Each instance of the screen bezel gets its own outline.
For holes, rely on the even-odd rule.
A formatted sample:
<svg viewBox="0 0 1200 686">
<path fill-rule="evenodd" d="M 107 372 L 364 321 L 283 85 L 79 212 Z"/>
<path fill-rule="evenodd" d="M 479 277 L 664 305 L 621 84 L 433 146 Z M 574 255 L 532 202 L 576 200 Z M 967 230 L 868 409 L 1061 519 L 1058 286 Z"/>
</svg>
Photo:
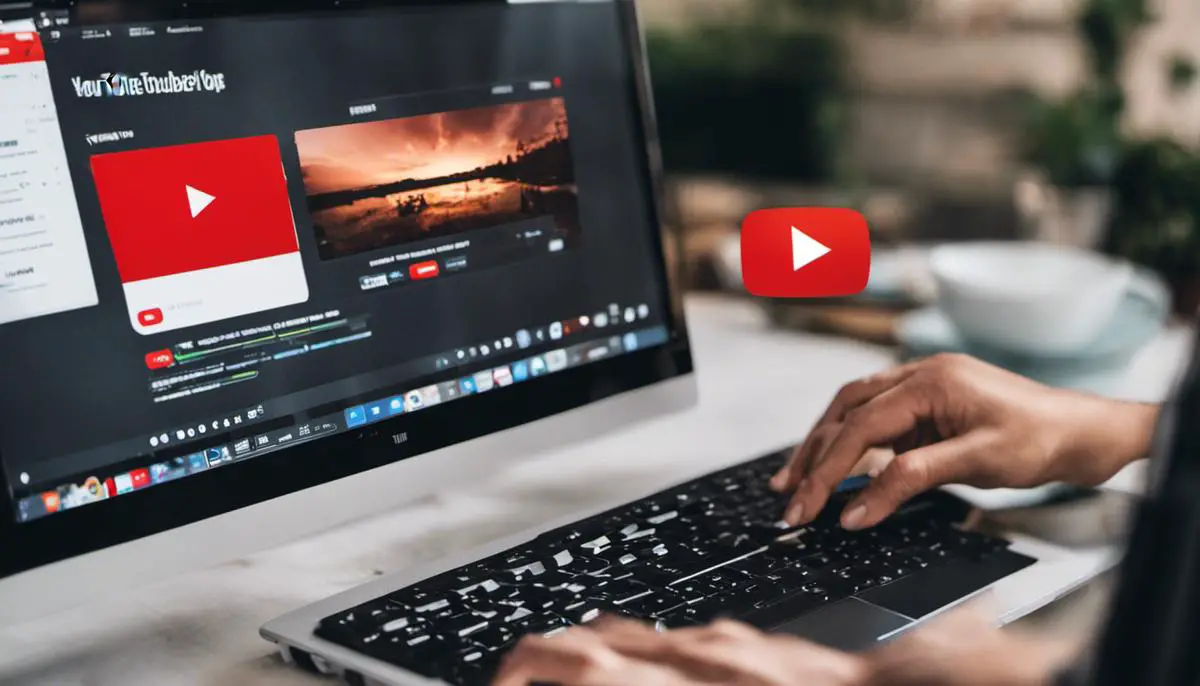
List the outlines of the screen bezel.
<svg viewBox="0 0 1200 686">
<path fill-rule="evenodd" d="M 652 241 L 670 336 L 667 344 L 576 368 L 460 402 L 445 404 L 227 467 L 195 475 L 173 483 L 25 523 L 17 522 L 9 484 L 0 472 L 0 557 L 0 579 L 53 563 L 139 539 L 395 463 L 589 405 L 603 399 L 690 374 L 693 370 L 677 273 L 668 266 L 670 234 L 666 231 L 663 177 L 648 70 L 633 0 L 612 0 L 620 15 L 630 66 L 626 82 L 643 122 L 636 132 L 646 156 L 639 170 L 642 183 L 652 190 L 645 207 L 650 225 L 659 227 L 658 240 Z M 315 12 L 444 7 L 448 2 L 389 0 L 275 0 L 231 1 L 80 0 L 71 3 L 37 2 L 34 10 L 70 6 L 75 25 L 271 14 L 294 15 Z M 505 4 L 483 0 L 452 0 L 453 4 Z M 409 439 L 398 446 L 392 437 L 403 430 Z M 103 14 L 91 14 L 102 5 Z"/>
</svg>

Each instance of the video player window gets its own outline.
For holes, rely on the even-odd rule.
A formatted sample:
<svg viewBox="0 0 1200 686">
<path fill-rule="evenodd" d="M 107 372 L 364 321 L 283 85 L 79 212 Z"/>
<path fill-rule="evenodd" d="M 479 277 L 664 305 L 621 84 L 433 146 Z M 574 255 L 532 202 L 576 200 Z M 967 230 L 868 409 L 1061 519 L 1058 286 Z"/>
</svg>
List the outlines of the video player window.
<svg viewBox="0 0 1200 686">
<path fill-rule="evenodd" d="M 332 10 L 324 13 L 81 26 L 71 12 L 59 12 L 38 30 L 0 36 L 0 199 L 0 237 L 0 460 L 18 521 L 30 521 L 363 427 L 508 388 L 669 341 L 668 310 L 626 38 L 617 3 L 458 4 L 432 9 Z"/>
<path fill-rule="evenodd" d="M 551 98 L 296 132 L 296 139 L 309 209 L 312 214 L 321 257 L 329 259 L 406 244 L 424 238 L 453 236 L 480 229 L 509 225 L 517 231 L 535 225 L 573 245 L 581 230 L 564 99 Z"/>
</svg>

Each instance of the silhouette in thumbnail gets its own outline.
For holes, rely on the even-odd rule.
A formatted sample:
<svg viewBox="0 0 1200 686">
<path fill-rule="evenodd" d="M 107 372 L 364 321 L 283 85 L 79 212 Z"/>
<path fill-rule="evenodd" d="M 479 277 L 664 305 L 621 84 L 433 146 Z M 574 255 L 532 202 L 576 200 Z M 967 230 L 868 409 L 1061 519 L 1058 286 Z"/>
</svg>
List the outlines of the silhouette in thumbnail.
<svg viewBox="0 0 1200 686">
<path fill-rule="evenodd" d="M 403 118 L 298 131 L 296 135 L 309 209 L 312 214 L 322 259 L 331 259 L 394 246 L 426 238 L 442 237 L 540 217 L 549 217 L 558 235 L 570 243 L 579 237 L 578 199 L 564 102 L 560 97 Z"/>
</svg>

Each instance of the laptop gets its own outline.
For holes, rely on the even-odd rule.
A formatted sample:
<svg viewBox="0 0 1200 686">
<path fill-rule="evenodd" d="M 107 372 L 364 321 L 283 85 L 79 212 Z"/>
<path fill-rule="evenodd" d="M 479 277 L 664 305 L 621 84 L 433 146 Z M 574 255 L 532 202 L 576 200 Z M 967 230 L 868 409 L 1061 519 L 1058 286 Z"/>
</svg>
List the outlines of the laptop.
<svg viewBox="0 0 1200 686">
<path fill-rule="evenodd" d="M 496 473 L 507 463 L 695 406 L 696 388 L 687 331 L 661 222 L 661 181 L 650 85 L 633 1 L 504 2 L 79 0 L 31 3 L 18 31 L 0 34 L 0 120 L 0 179 L 16 180 L 0 205 L 0 481 L 0 622 L 19 622 L 387 511 L 476 474 Z M 851 650 L 885 640 L 968 598 L 987 592 L 1009 620 L 1049 602 L 1103 568 L 1095 559 L 1029 536 L 995 537 L 960 526 L 968 508 L 944 492 L 923 495 L 878 529 L 850 535 L 834 524 L 839 503 L 863 484 L 851 481 L 821 520 L 800 529 L 779 526 L 782 499 L 765 488 L 784 451 L 759 457 L 731 455 L 727 470 L 681 474 L 675 488 L 550 523 L 419 569 L 404 570 L 266 623 L 260 633 L 300 668 L 339 675 L 353 684 L 485 683 L 503 654 L 524 634 L 550 634 L 612 612 L 674 628 L 728 616 Z"/>
</svg>

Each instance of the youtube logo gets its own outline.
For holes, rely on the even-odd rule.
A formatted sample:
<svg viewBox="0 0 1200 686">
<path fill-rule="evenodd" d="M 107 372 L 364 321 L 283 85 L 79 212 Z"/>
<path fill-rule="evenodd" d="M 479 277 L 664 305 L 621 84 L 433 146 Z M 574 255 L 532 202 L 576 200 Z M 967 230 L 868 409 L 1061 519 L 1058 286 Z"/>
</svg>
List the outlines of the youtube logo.
<svg viewBox="0 0 1200 686">
<path fill-rule="evenodd" d="M 138 333 L 149 335 L 305 302 L 309 294 L 278 142 L 273 135 L 94 155 L 90 162 L 107 232 L 120 276 L 132 326 Z"/>
<path fill-rule="evenodd" d="M 868 226 L 861 214 L 852 210 L 836 208 L 780 208 L 754 211 L 743 220 L 741 235 L 741 261 L 745 288 L 754 296 L 776 298 L 831 298 L 857 295 L 866 288 L 870 273 L 871 250 Z"/>
<path fill-rule="evenodd" d="M 161 308 L 152 308 L 138 312 L 137 317 L 138 323 L 143 327 L 151 327 L 163 322 L 163 314 Z"/>
</svg>

